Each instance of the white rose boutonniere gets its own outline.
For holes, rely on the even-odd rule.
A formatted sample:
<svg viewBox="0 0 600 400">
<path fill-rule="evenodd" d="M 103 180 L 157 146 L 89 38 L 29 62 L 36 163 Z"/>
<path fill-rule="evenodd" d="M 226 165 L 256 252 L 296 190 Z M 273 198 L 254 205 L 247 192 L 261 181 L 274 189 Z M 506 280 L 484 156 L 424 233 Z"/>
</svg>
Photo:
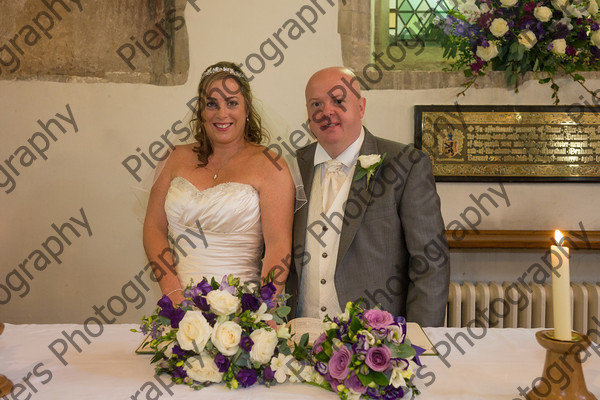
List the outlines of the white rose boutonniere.
<svg viewBox="0 0 600 400">
<path fill-rule="evenodd" d="M 358 171 L 354 179 L 355 181 L 360 179 L 366 175 L 367 179 L 367 190 L 369 189 L 370 179 L 374 175 L 376 171 L 383 162 L 385 158 L 386 154 L 381 155 L 377 154 L 366 155 L 362 155 L 358 157 L 358 161 L 359 165 L 357 167 Z"/>
</svg>

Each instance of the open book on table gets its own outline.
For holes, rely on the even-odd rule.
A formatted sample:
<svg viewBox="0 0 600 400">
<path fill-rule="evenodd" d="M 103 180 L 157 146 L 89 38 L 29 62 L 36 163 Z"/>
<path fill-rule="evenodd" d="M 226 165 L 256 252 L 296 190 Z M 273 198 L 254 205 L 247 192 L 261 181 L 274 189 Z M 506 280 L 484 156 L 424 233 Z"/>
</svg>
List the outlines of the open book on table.
<svg viewBox="0 0 600 400">
<path fill-rule="evenodd" d="M 309 339 L 308 343 L 311 345 L 323 332 L 323 323 L 321 319 L 301 317 L 293 319 L 288 323 L 291 333 L 295 334 L 294 339 L 298 341 L 304 333 L 309 333 Z M 418 323 L 412 322 L 407 322 L 407 337 L 413 345 L 415 345 L 425 349 L 425 352 L 421 355 L 438 355 L 438 353 L 434 346 L 422 328 Z"/>
</svg>

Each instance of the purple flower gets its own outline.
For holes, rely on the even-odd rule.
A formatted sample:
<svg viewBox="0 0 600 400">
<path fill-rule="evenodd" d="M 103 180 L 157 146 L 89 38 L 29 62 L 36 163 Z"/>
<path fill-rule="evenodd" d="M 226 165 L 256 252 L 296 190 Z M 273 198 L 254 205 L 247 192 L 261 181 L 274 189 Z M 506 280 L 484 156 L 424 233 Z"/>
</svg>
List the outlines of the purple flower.
<svg viewBox="0 0 600 400">
<path fill-rule="evenodd" d="M 320 375 L 325 376 L 329 371 L 328 365 L 326 363 L 319 361 L 317 361 L 314 368 Z"/>
<path fill-rule="evenodd" d="M 197 286 L 193 287 L 187 288 L 182 293 L 184 297 L 188 298 L 192 298 L 199 295 L 201 293 L 201 289 Z"/>
<path fill-rule="evenodd" d="M 485 62 L 480 58 L 476 56 L 475 58 L 476 60 L 477 61 L 470 65 L 472 72 L 476 73 L 480 71 L 485 65 Z"/>
<path fill-rule="evenodd" d="M 366 393 L 367 389 L 365 386 L 364 387 L 355 372 L 352 372 L 346 380 L 344 381 L 344 385 L 355 392 L 363 394 Z"/>
<path fill-rule="evenodd" d="M 524 4 L 523 9 L 525 12 L 532 13 L 534 10 L 536 6 L 536 3 L 532 1 L 533 2 L 531 2 Z"/>
<path fill-rule="evenodd" d="M 573 57 L 577 54 L 576 50 L 573 46 L 569 45 L 566 48 L 566 54 L 572 57 Z"/>
<path fill-rule="evenodd" d="M 203 315 L 211 327 L 213 327 L 216 322 L 216 316 L 214 313 L 202 312 Z"/>
<path fill-rule="evenodd" d="M 163 295 L 159 300 L 157 303 L 158 306 L 162 308 L 161 309 L 165 310 L 169 310 L 173 308 L 173 305 L 171 300 L 167 295 Z"/>
<path fill-rule="evenodd" d="M 555 38 L 559 39 L 562 38 L 566 38 L 569 34 L 569 29 L 565 24 L 559 23 L 555 25 Z"/>
<path fill-rule="evenodd" d="M 264 370 L 263 373 L 263 377 L 265 381 L 271 381 L 274 379 L 275 373 L 271 368 L 269 364 Z"/>
<path fill-rule="evenodd" d="M 184 310 L 180 308 L 177 308 L 172 311 L 170 318 L 172 328 L 179 328 L 179 323 L 183 318 L 185 314 Z"/>
<path fill-rule="evenodd" d="M 227 275 L 223 276 L 223 277 L 219 287 L 220 290 L 229 292 L 231 295 L 235 295 L 236 287 L 233 285 L 229 285 Z"/>
<path fill-rule="evenodd" d="M 322 344 L 327 338 L 327 337 L 326 333 L 323 333 L 314 341 L 312 350 L 313 354 L 316 354 L 321 352 L 322 350 Z"/>
<path fill-rule="evenodd" d="M 369 388 L 371 387 L 367 388 L 366 394 L 369 398 L 374 399 L 380 399 L 382 398 L 378 388 Z"/>
<path fill-rule="evenodd" d="M 269 283 L 261 287 L 260 292 L 261 298 L 266 301 L 271 300 L 276 291 L 276 289 L 275 285 L 271 282 L 269 282 Z"/>
<path fill-rule="evenodd" d="M 172 353 L 180 358 L 185 358 L 190 355 L 194 354 L 194 352 L 192 351 L 188 351 L 184 350 L 178 345 L 174 345 L 173 350 L 172 348 Z"/>
<path fill-rule="evenodd" d="M 591 46 L 590 51 L 594 57 L 599 58 L 600 58 L 600 48 L 599 48 L 596 46 Z"/>
<path fill-rule="evenodd" d="M 199 288 L 202 294 L 205 295 L 209 293 L 209 292 L 213 290 L 212 286 L 207 282 L 206 278 L 204 278 L 199 284 L 198 282 L 197 288 Z"/>
<path fill-rule="evenodd" d="M 184 367 L 175 367 L 175 368 L 172 372 L 172 376 L 175 378 L 186 378 L 187 376 L 187 372 L 182 368 Z"/>
<path fill-rule="evenodd" d="M 384 399 L 387 400 L 393 400 L 400 399 L 404 396 L 404 392 L 401 386 L 397 388 L 395 388 L 391 385 L 389 385 L 385 387 L 384 392 Z"/>
<path fill-rule="evenodd" d="M 391 354 L 389 348 L 385 347 L 372 347 L 368 350 L 367 357 L 365 362 L 372 370 L 380 372 L 385 371 L 389 367 Z"/>
<path fill-rule="evenodd" d="M 356 337 L 357 341 L 353 344 L 352 349 L 356 354 L 362 354 L 366 355 L 369 348 L 369 345 L 364 335 L 360 334 L 359 333 Z"/>
<path fill-rule="evenodd" d="M 196 307 L 202 311 L 209 311 L 210 307 L 205 297 L 203 296 L 196 296 L 193 298 L 193 302 Z"/>
<path fill-rule="evenodd" d="M 375 329 L 385 328 L 394 322 L 393 316 L 389 312 L 382 310 L 376 309 L 372 309 L 365 312 L 364 316 L 369 326 Z"/>
<path fill-rule="evenodd" d="M 219 372 L 224 373 L 228 370 L 230 365 L 230 361 L 227 357 L 220 353 L 215 356 L 214 361 L 219 370 Z"/>
<path fill-rule="evenodd" d="M 577 35 L 577 39 L 580 40 L 584 41 L 587 40 L 587 32 L 583 29 L 582 29 L 578 31 Z"/>
<path fill-rule="evenodd" d="M 592 31 L 596 31 L 600 29 L 600 24 L 596 23 L 598 22 L 593 22 L 590 26 L 590 28 Z"/>
<path fill-rule="evenodd" d="M 247 352 L 250 352 L 254 343 L 250 337 L 248 336 L 242 336 L 240 342 L 240 347 Z"/>
<path fill-rule="evenodd" d="M 260 303 L 258 299 L 253 295 L 248 293 L 244 293 L 242 296 L 241 301 L 242 310 L 244 311 L 249 310 L 254 312 L 258 310 L 260 306 Z"/>
<path fill-rule="evenodd" d="M 245 369 L 240 369 L 236 377 L 241 386 L 245 388 L 253 385 L 257 380 L 257 372 L 253 369 L 247 369 L 243 368 Z"/>
<path fill-rule="evenodd" d="M 349 372 L 349 365 L 351 361 L 352 355 L 351 351 L 344 345 L 342 345 L 333 353 L 329 361 L 328 365 L 331 377 L 337 379 L 341 380 L 345 379 Z"/>
</svg>

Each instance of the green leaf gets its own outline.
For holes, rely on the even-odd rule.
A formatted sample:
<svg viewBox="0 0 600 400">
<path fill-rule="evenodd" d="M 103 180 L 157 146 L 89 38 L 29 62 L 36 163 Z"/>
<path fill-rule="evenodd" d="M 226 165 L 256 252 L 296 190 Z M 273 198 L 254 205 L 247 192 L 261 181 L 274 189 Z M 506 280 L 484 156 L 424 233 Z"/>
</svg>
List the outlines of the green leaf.
<svg viewBox="0 0 600 400">
<path fill-rule="evenodd" d="M 372 382 L 373 382 L 373 378 L 372 377 L 368 375 L 364 375 L 360 373 L 358 373 L 356 374 L 360 381 L 362 385 L 366 387 Z"/>
<path fill-rule="evenodd" d="M 329 356 L 324 353 L 326 352 L 321 352 L 317 354 L 313 357 L 319 361 L 326 363 L 329 361 Z"/>
<path fill-rule="evenodd" d="M 362 168 L 358 168 L 356 173 L 355 176 L 354 181 L 358 181 L 359 180 L 367 174 L 367 170 Z"/>
<path fill-rule="evenodd" d="M 350 324 L 350 330 L 355 333 L 362 329 L 363 328 L 363 324 L 360 322 L 359 318 L 353 318 Z"/>
<path fill-rule="evenodd" d="M 573 77 L 574 81 L 585 82 L 585 78 L 582 76 L 578 74 L 575 74 Z"/>
<path fill-rule="evenodd" d="M 291 311 L 291 307 L 289 306 L 280 306 L 282 307 L 278 307 L 276 310 L 277 315 L 283 318 L 287 316 L 290 312 Z"/>
<path fill-rule="evenodd" d="M 373 380 L 377 385 L 386 386 L 390 383 L 388 379 L 384 373 L 375 371 L 371 371 L 368 376 L 372 378 Z"/>
<path fill-rule="evenodd" d="M 394 358 L 410 359 L 416 355 L 415 349 L 410 345 L 406 343 L 403 343 L 398 345 L 390 345 L 391 357 Z"/>
<path fill-rule="evenodd" d="M 549 76 L 548 78 L 540 79 L 538 82 L 541 84 L 546 84 L 550 82 L 551 78 Z"/>
</svg>

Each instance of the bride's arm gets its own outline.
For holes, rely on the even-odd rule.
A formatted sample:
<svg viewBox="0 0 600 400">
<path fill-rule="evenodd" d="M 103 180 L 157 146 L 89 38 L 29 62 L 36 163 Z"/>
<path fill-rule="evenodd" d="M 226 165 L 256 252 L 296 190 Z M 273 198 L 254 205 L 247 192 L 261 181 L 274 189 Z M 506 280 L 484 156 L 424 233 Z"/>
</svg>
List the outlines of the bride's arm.
<svg viewBox="0 0 600 400">
<path fill-rule="evenodd" d="M 173 160 L 174 153 L 154 184 L 151 190 L 146 213 L 143 229 L 143 243 L 146 254 L 161 289 L 162 293 L 169 296 L 174 304 L 179 304 L 183 300 L 181 285 L 174 271 L 173 257 L 168 239 L 168 225 L 166 215 L 164 208 L 164 203 L 171 179 L 172 166 L 170 165 Z"/>
<path fill-rule="evenodd" d="M 289 272 L 289 266 L 292 260 L 292 233 L 294 198 L 294 185 L 286 163 L 281 159 L 276 164 L 273 160 L 277 157 L 268 158 L 265 154 L 259 155 L 265 159 L 261 168 L 263 179 L 260 190 L 260 203 L 262 227 L 265 247 L 261 277 L 266 278 L 271 272 L 278 293 L 283 292 Z"/>
</svg>

